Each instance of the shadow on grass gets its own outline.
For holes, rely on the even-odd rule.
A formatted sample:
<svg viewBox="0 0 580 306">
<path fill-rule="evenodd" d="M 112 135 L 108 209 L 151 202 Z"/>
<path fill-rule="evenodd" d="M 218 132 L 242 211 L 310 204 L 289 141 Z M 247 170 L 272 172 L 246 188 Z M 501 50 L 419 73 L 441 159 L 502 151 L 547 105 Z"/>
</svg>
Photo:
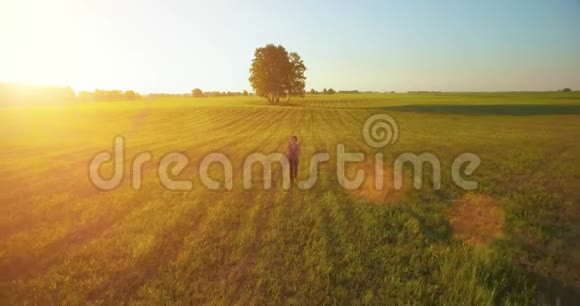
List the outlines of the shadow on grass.
<svg viewBox="0 0 580 306">
<path fill-rule="evenodd" d="M 536 303 L 540 305 L 577 305 L 577 302 L 580 301 L 580 292 L 578 288 L 568 285 L 567 285 L 560 281 L 552 278 L 543 276 L 536 274 L 532 274 L 530 277 L 534 279 L 537 285 L 537 292 Z"/>
<path fill-rule="evenodd" d="M 392 106 L 381 108 L 387 110 L 409 112 L 439 113 L 450 114 L 481 115 L 548 115 L 571 114 L 580 114 L 580 104 L 576 105 L 553 105 L 539 104 L 503 105 L 499 104 L 495 105 L 436 105 L 431 104 L 427 105 L 412 105 Z"/>
</svg>

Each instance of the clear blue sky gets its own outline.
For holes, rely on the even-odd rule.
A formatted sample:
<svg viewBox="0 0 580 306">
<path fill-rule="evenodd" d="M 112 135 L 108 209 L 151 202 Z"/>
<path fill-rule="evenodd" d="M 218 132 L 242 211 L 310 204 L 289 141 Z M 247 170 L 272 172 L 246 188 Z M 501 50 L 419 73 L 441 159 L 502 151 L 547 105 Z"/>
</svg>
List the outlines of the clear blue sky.
<svg viewBox="0 0 580 306">
<path fill-rule="evenodd" d="M 254 49 L 269 43 L 282 44 L 290 51 L 298 51 L 307 66 L 307 88 L 325 88 L 388 91 L 429 90 L 468 91 L 549 90 L 565 87 L 580 89 L 580 0 L 508 1 L 186 1 L 73 1 L 57 0 L 53 1 L 3 0 L 0 4 L 0 80 L 32 83 L 70 85 L 76 89 L 134 89 L 141 92 L 188 92 L 196 86 L 205 90 L 238 91 L 249 89 L 248 72 Z"/>
</svg>

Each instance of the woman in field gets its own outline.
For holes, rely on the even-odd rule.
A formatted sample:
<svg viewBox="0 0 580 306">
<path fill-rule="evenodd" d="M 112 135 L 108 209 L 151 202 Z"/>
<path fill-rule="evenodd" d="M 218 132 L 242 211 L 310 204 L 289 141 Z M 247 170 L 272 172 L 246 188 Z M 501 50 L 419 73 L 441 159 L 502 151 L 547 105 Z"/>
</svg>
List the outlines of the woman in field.
<svg viewBox="0 0 580 306">
<path fill-rule="evenodd" d="M 288 156 L 290 167 L 290 178 L 292 183 L 294 183 L 297 177 L 297 172 L 299 160 L 300 147 L 297 136 L 291 136 L 290 141 L 288 145 Z"/>
</svg>

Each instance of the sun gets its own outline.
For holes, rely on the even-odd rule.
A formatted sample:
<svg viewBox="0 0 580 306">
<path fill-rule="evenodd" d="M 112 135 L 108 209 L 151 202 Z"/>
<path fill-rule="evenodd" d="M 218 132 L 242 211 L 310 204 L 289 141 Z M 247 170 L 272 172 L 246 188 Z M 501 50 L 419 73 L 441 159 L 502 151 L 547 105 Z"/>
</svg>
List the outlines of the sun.
<svg viewBox="0 0 580 306">
<path fill-rule="evenodd" d="M 57 1 L 57 3 L 48 3 L 44 1 L 7 1 L 0 4 L 0 37 L 2 37 L 2 47 L 0 51 L 0 81 L 32 84 L 39 85 L 71 85 L 80 81 L 81 71 L 85 48 L 86 35 L 81 16 L 71 13 L 75 5 L 66 1 Z M 68 4 L 72 7 L 67 9 Z"/>
</svg>

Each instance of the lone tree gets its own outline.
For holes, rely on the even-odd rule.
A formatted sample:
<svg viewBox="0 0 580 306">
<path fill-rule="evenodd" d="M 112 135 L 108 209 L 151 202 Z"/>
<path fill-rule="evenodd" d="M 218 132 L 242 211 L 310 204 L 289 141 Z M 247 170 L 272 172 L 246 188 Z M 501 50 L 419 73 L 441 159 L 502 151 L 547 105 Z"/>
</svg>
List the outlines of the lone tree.
<svg viewBox="0 0 580 306">
<path fill-rule="evenodd" d="M 192 93 L 193 97 L 203 97 L 203 93 L 201 89 L 197 88 L 196 88 L 192 90 Z"/>
<path fill-rule="evenodd" d="M 300 57 L 297 53 L 288 53 L 283 46 L 277 46 L 270 44 L 264 47 L 256 48 L 250 71 L 249 81 L 255 92 L 258 96 L 266 98 L 270 104 L 274 104 L 279 103 L 280 98 L 286 98 L 288 103 L 293 96 L 303 97 L 305 93 L 305 78 L 304 74 L 306 67 Z"/>
</svg>

